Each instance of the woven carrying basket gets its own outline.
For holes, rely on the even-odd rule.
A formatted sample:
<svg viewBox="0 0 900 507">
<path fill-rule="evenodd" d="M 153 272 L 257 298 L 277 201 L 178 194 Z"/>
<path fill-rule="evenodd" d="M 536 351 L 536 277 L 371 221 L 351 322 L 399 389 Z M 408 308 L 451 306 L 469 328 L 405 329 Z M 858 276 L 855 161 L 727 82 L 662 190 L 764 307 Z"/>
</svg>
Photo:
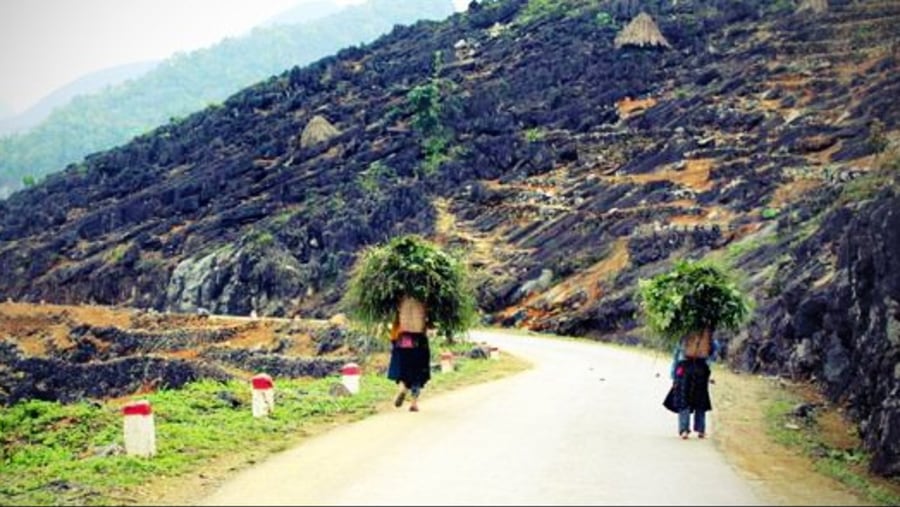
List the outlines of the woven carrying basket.
<svg viewBox="0 0 900 507">
<path fill-rule="evenodd" d="M 409 297 L 404 297 L 401 301 L 398 309 L 399 319 L 399 327 L 400 331 L 420 333 L 425 332 L 426 328 L 426 310 L 424 304 L 417 300 Z"/>
</svg>

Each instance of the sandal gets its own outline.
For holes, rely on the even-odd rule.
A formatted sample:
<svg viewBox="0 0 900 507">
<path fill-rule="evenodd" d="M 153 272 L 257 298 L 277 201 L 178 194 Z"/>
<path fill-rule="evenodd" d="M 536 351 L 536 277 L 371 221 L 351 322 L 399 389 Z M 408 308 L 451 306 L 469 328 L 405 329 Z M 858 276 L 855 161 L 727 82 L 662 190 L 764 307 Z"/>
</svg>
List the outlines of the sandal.
<svg viewBox="0 0 900 507">
<path fill-rule="evenodd" d="M 415 405 L 411 405 L 409 409 L 410 412 L 418 412 L 419 410 L 417 406 Z"/>
<path fill-rule="evenodd" d="M 680 434 L 681 438 L 685 440 L 689 438 L 689 432 L 685 432 L 680 432 Z"/>
<path fill-rule="evenodd" d="M 394 406 L 398 408 L 401 407 L 405 399 L 406 393 L 405 389 L 396 395 L 394 402 Z"/>
</svg>

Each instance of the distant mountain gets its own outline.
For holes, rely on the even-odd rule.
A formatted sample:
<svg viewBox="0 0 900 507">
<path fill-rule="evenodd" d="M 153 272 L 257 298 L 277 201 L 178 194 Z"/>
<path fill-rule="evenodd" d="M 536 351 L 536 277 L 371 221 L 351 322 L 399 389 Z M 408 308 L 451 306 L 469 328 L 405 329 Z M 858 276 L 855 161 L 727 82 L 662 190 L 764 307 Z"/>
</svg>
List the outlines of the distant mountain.
<svg viewBox="0 0 900 507">
<path fill-rule="evenodd" d="M 328 16 L 342 10 L 344 6 L 339 5 L 330 0 L 319 0 L 319 1 L 297 4 L 296 6 L 282 12 L 262 23 L 262 27 L 278 25 L 286 25 L 304 23 Z"/>
<path fill-rule="evenodd" d="M 21 133 L 37 125 L 48 117 L 54 109 L 70 102 L 74 97 L 98 92 L 109 86 L 116 85 L 143 75 L 157 65 L 159 60 L 153 61 L 130 63 L 104 69 L 85 75 L 54 91 L 24 112 L 17 114 L 8 106 L 0 103 L 0 136 Z M 310 22 L 338 12 L 345 7 L 326 0 L 299 4 L 274 16 L 261 25 L 265 26 L 286 25 Z"/>
<path fill-rule="evenodd" d="M 78 96 L 67 105 L 54 110 L 46 120 L 26 133 L 0 138 L 0 199 L 23 185 L 23 178 L 36 179 L 82 160 L 86 155 L 116 146 L 169 121 L 220 102 L 238 90 L 295 66 L 307 64 L 344 48 L 371 41 L 398 25 L 409 24 L 421 19 L 444 19 L 454 12 L 452 0 L 371 0 L 365 4 L 347 7 L 326 17 L 302 24 L 276 24 L 255 29 L 246 36 L 226 39 L 212 47 L 177 55 L 164 61 L 141 77 L 94 94 Z M 311 16 L 322 7 L 312 3 L 303 15 Z"/>
<path fill-rule="evenodd" d="M 11 107 L 4 103 L 0 102 L 0 122 L 7 118 L 13 115 L 13 111 Z"/>
<path fill-rule="evenodd" d="M 54 109 L 71 101 L 74 97 L 97 92 L 108 86 L 115 85 L 140 76 L 148 72 L 160 62 L 148 61 L 126 64 L 105 69 L 85 75 L 56 90 L 22 113 L 13 116 L 0 114 L 0 135 L 8 135 L 24 131 L 37 125 L 48 117 Z"/>
</svg>

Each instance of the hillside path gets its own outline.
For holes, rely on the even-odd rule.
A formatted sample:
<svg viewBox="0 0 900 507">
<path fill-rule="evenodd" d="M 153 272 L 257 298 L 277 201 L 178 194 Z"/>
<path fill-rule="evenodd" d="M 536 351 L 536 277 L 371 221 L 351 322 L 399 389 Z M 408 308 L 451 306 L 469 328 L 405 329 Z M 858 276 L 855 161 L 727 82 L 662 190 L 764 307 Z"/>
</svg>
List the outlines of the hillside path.
<svg viewBox="0 0 900 507">
<path fill-rule="evenodd" d="M 203 505 L 743 505 L 767 504 L 759 485 L 745 480 L 726 460 L 711 440 L 682 440 L 677 437 L 676 416 L 660 406 L 669 384 L 668 361 L 614 347 L 490 332 L 472 332 L 473 340 L 486 341 L 534 363 L 533 369 L 503 379 L 431 397 L 426 389 L 420 402 L 422 411 L 412 414 L 404 408 L 339 427 L 237 474 L 203 501 Z M 708 432 L 716 432 L 715 410 L 708 416 Z"/>
</svg>

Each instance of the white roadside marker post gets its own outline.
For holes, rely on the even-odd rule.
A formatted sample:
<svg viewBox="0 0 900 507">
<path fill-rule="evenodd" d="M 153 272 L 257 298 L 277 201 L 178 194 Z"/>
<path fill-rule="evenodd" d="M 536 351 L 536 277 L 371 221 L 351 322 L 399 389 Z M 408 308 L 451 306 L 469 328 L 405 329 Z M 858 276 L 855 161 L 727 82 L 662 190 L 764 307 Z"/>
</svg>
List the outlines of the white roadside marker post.
<svg viewBox="0 0 900 507">
<path fill-rule="evenodd" d="M 454 368 L 453 361 L 453 352 L 442 352 L 440 356 L 440 365 L 442 373 L 448 373 L 452 372 Z"/>
<path fill-rule="evenodd" d="M 253 417 L 267 417 L 274 409 L 274 384 L 272 378 L 266 374 L 258 374 L 253 377 L 251 381 L 252 387 L 252 413 Z"/>
<path fill-rule="evenodd" d="M 348 390 L 352 394 L 358 394 L 360 387 L 360 381 L 361 369 L 357 363 L 349 363 L 341 367 L 342 383 Z"/>
<path fill-rule="evenodd" d="M 124 437 L 126 454 L 143 457 L 150 457 L 156 454 L 156 444 L 154 419 L 150 402 L 146 400 L 140 400 L 129 403 L 123 408 L 124 424 Z"/>
</svg>

